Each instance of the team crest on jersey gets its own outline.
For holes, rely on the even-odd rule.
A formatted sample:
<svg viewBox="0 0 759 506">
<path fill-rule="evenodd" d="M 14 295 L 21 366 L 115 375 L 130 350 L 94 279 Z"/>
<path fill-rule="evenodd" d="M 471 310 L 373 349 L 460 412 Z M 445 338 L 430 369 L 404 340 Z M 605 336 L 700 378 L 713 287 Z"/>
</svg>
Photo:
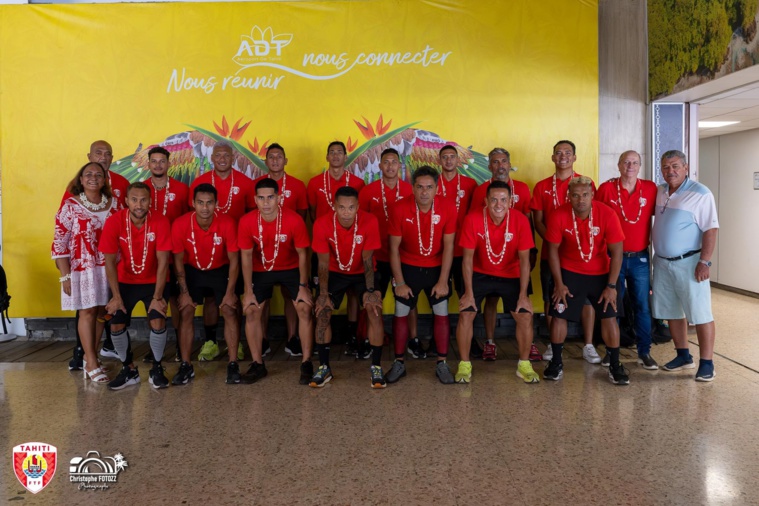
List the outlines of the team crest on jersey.
<svg viewBox="0 0 759 506">
<path fill-rule="evenodd" d="M 513 195 L 512 198 L 513 202 L 515 203 L 519 202 L 520 198 L 519 195 Z"/>
<path fill-rule="evenodd" d="M 358 244 L 362 244 L 363 240 L 363 236 L 361 235 L 357 235 L 355 238 L 355 243 Z"/>
<path fill-rule="evenodd" d="M 150 242 L 154 242 L 155 240 L 155 233 L 153 232 L 149 232 L 147 235 L 147 240 Z"/>
<path fill-rule="evenodd" d="M 283 193 L 285 198 L 289 198 L 291 195 L 291 190 L 285 190 Z"/>
<path fill-rule="evenodd" d="M 511 242 L 513 238 L 513 233 L 507 233 L 506 236 L 506 242 Z"/>
<path fill-rule="evenodd" d="M 466 193 L 465 190 L 459 190 L 457 193 L 458 197 L 460 198 L 464 198 Z"/>
<path fill-rule="evenodd" d="M 432 216 L 432 224 L 435 225 L 439 223 L 440 221 L 440 215 L 435 214 L 435 215 Z"/>
<path fill-rule="evenodd" d="M 176 198 L 176 194 L 172 193 L 168 193 L 167 196 L 167 198 L 168 200 L 173 202 Z"/>
<path fill-rule="evenodd" d="M 279 236 L 278 234 L 277 240 L 282 243 L 286 242 L 287 238 L 287 235 L 285 234 L 280 234 Z"/>
<path fill-rule="evenodd" d="M 114 187 L 113 192 L 113 194 L 118 198 L 120 198 L 121 194 L 121 190 L 119 189 L 115 189 Z"/>
<path fill-rule="evenodd" d="M 36 442 L 30 442 L 13 447 L 13 466 L 15 475 L 23 486 L 32 493 L 36 494 L 45 488 L 51 481 L 55 473 L 57 465 L 57 448 L 46 443 Z"/>
<path fill-rule="evenodd" d="M 593 236 L 595 236 L 599 235 L 600 231 L 600 228 L 598 227 L 592 227 L 591 231 Z"/>
<path fill-rule="evenodd" d="M 239 194 L 240 188 L 235 186 L 234 185 L 231 189 L 232 194 L 235 195 Z"/>
<path fill-rule="evenodd" d="M 643 197 L 642 196 L 639 200 L 639 202 L 641 206 L 645 206 L 647 202 L 647 199 Z"/>
<path fill-rule="evenodd" d="M 560 303 L 559 302 L 556 306 L 556 308 L 557 312 L 561 314 L 562 313 L 565 311 L 566 307 L 564 304 Z"/>
<path fill-rule="evenodd" d="M 214 245 L 221 245 L 222 243 L 222 237 L 215 234 L 214 233 L 213 241 Z"/>
</svg>

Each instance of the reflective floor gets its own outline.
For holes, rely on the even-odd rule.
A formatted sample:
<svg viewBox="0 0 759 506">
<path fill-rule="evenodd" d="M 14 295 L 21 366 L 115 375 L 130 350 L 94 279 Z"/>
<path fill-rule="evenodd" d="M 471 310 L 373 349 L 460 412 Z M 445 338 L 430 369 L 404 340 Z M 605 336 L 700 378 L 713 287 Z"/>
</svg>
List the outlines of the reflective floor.
<svg viewBox="0 0 759 506">
<path fill-rule="evenodd" d="M 195 364 L 196 378 L 190 385 L 155 392 L 147 382 L 148 366 L 141 366 L 142 384 L 116 393 L 83 381 L 80 373 L 68 373 L 64 362 L 0 363 L 0 440 L 6 442 L 0 475 L 1 504 L 297 504 L 578 504 L 759 504 L 759 438 L 755 437 L 759 408 L 759 348 L 755 347 L 759 317 L 756 300 L 715 289 L 714 306 L 717 325 L 716 381 L 706 384 L 694 382 L 695 369 L 680 373 L 649 372 L 639 368 L 630 352 L 624 354 L 633 384 L 623 388 L 608 382 L 605 368 L 583 362 L 576 346 L 565 354 L 565 375 L 562 381 L 525 385 L 515 375 L 516 364 L 508 346 L 500 343 L 501 355 L 495 363 L 475 362 L 472 384 L 443 386 L 434 377 L 434 361 L 407 359 L 408 377 L 380 392 L 369 389 L 368 362 L 342 359 L 333 361 L 334 381 L 321 390 L 298 386 L 298 361 L 280 359 L 268 361 L 269 376 L 255 385 L 224 385 L 226 362 Z M 57 473 L 46 488 L 34 496 L 22 487 L 12 472 L 11 450 L 14 445 L 38 441 L 58 447 Z M 105 490 L 81 490 L 70 481 L 69 462 L 92 451 L 108 457 L 120 453 L 129 464 Z M 674 355 L 671 343 L 654 347 L 652 354 L 661 364 Z M 169 377 L 177 368 L 170 363 Z"/>
</svg>

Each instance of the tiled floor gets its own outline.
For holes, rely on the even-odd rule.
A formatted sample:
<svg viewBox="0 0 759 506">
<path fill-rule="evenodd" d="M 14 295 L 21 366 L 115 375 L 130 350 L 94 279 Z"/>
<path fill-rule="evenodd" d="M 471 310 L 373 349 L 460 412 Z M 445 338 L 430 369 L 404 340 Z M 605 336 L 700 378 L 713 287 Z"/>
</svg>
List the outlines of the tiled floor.
<svg viewBox="0 0 759 506">
<path fill-rule="evenodd" d="M 7 446 L 0 467 L 1 503 L 40 504 L 348 504 L 549 504 L 759 504 L 756 421 L 759 417 L 759 349 L 755 347 L 759 316 L 755 299 L 714 290 L 717 339 L 715 362 L 718 378 L 711 384 L 696 384 L 693 370 L 682 373 L 648 372 L 636 367 L 632 351 L 623 352 L 633 382 L 628 388 L 610 385 L 603 368 L 585 363 L 575 342 L 565 353 L 565 379 L 526 386 L 515 375 L 513 340 L 500 340 L 500 359 L 493 363 L 476 362 L 471 385 L 442 386 L 434 379 L 434 360 L 408 360 L 409 376 L 381 392 L 369 389 L 368 363 L 345 359 L 333 350 L 335 380 L 322 390 L 298 386 L 298 364 L 278 348 L 268 364 L 269 376 L 255 385 L 225 386 L 225 361 L 195 365 L 196 379 L 189 385 L 156 392 L 147 384 L 147 366 L 141 367 L 143 384 L 117 393 L 83 381 L 81 375 L 66 371 L 71 343 L 0 343 L 0 438 Z M 58 468 L 50 485 L 36 496 L 25 491 L 11 472 L 11 447 L 29 441 L 43 441 L 58 447 Z M 129 464 L 108 490 L 79 490 L 69 479 L 69 460 L 93 450 L 111 456 L 120 452 Z M 661 364 L 673 355 L 671 343 L 654 347 L 652 354 Z M 177 365 L 168 364 L 170 376 Z"/>
</svg>

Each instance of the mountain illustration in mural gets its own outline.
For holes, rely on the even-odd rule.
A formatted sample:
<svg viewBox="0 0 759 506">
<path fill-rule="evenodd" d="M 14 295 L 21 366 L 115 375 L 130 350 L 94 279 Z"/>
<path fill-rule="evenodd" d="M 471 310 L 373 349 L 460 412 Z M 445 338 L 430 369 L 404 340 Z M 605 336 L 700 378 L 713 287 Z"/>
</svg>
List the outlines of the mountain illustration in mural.
<svg viewBox="0 0 759 506">
<path fill-rule="evenodd" d="M 243 123 L 241 118 L 231 127 L 224 116 L 220 125 L 213 121 L 214 131 L 193 125 L 185 125 L 192 129 L 171 135 L 161 142 L 145 146 L 141 143 L 133 154 L 115 161 L 110 169 L 127 178 L 131 182 L 146 180 L 151 175 L 148 166 L 148 151 L 155 146 L 162 146 L 171 153 L 168 175 L 189 185 L 198 176 L 212 169 L 211 156 L 214 144 L 222 140 L 231 143 L 235 152 L 234 168 L 252 178 L 256 178 L 268 172 L 264 160 L 269 141 L 260 144 L 257 137 L 243 145 L 242 139 L 251 122 Z M 350 172 L 369 183 L 380 178 L 379 157 L 385 148 L 394 148 L 400 153 L 403 166 L 402 179 L 409 180 L 414 170 L 423 165 L 430 165 L 440 170 L 438 159 L 438 150 L 446 144 L 455 146 L 459 155 L 461 172 L 473 178 L 479 183 L 490 177 L 487 156 L 477 152 L 456 142 L 444 140 L 434 132 L 413 128 L 418 122 L 390 130 L 392 120 L 385 123 L 381 114 L 374 126 L 365 116 L 361 122 L 354 120 L 364 140 L 361 144 L 350 135 L 345 142 L 348 152 L 346 166 Z"/>
</svg>

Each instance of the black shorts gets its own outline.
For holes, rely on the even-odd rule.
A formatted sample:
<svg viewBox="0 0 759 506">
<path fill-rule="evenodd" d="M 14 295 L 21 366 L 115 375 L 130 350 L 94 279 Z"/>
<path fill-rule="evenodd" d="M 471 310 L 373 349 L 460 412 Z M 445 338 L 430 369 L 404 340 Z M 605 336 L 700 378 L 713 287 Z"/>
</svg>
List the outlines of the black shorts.
<svg viewBox="0 0 759 506">
<path fill-rule="evenodd" d="M 454 287 L 460 299 L 464 292 L 463 278 L 463 274 L 462 267 L 463 257 L 459 256 L 452 259 L 452 263 L 450 272 L 450 276 L 454 286 Z"/>
<path fill-rule="evenodd" d="M 451 287 L 450 276 L 448 280 L 448 294 L 444 297 L 433 297 L 431 294 L 432 289 L 437 283 L 440 277 L 441 270 L 441 266 L 427 268 L 401 264 L 402 273 L 405 282 L 412 290 L 413 296 L 407 299 L 403 298 L 395 297 L 395 301 L 408 306 L 412 309 L 415 308 L 417 303 L 419 295 L 423 290 L 426 294 L 431 307 L 442 301 L 447 301 L 451 294 Z"/>
<path fill-rule="evenodd" d="M 487 297 L 500 297 L 503 303 L 504 311 L 509 312 L 515 311 L 519 297 L 520 285 L 520 278 L 505 278 L 474 272 L 472 278 L 473 295 L 475 300 L 475 307 L 466 308 L 462 311 L 481 311 L 481 305 L 483 300 Z"/>
<path fill-rule="evenodd" d="M 188 290 L 193 302 L 200 305 L 204 303 L 205 298 L 210 297 L 214 298 L 217 306 L 220 306 L 226 292 L 229 276 L 229 265 L 225 265 L 216 269 L 203 271 L 185 263 L 185 273 Z"/>
<path fill-rule="evenodd" d="M 586 304 L 586 299 L 595 309 L 596 313 L 596 317 L 601 319 L 617 317 L 617 311 L 609 304 L 606 311 L 603 311 L 603 303 L 598 303 L 602 293 L 607 286 L 608 282 L 608 274 L 596 275 L 585 275 L 561 269 L 563 283 L 569 290 L 573 297 L 567 297 L 567 307 L 560 311 L 551 303 L 549 314 L 550 316 L 580 323 L 581 319 L 583 306 Z"/>
<path fill-rule="evenodd" d="M 336 309 L 340 306 L 347 290 L 351 289 L 358 298 L 360 304 L 362 301 L 363 295 L 367 290 L 365 276 L 364 274 L 345 274 L 329 271 L 328 291 L 334 307 Z"/>
<path fill-rule="evenodd" d="M 170 274 L 170 278 L 168 283 L 169 293 L 170 297 L 178 297 L 180 293 L 177 277 L 175 271 L 173 261 L 169 270 Z"/>
<path fill-rule="evenodd" d="M 376 290 L 380 292 L 382 300 L 385 296 L 388 288 L 392 281 L 392 270 L 389 262 L 380 261 L 376 261 L 376 269 L 374 279 L 374 285 Z"/>
<path fill-rule="evenodd" d="M 253 272 L 252 276 L 253 284 L 253 292 L 259 304 L 271 299 L 273 294 L 273 289 L 276 284 L 281 286 L 283 298 L 288 296 L 294 301 L 299 292 L 300 274 L 299 268 L 286 270 L 259 272 Z"/>
<path fill-rule="evenodd" d="M 540 260 L 540 278 L 542 293 L 543 301 L 550 303 L 554 288 L 553 279 L 548 260 Z"/>
<path fill-rule="evenodd" d="M 312 253 L 311 260 L 311 278 L 309 282 L 311 289 L 318 289 L 318 256 L 316 253 Z"/>
<path fill-rule="evenodd" d="M 124 325 L 129 326 L 131 321 L 131 315 L 134 308 L 138 302 L 143 302 L 146 312 L 152 302 L 155 291 L 155 283 L 145 284 L 135 284 L 119 283 L 119 290 L 126 312 L 118 310 L 111 320 L 111 324 Z M 166 318 L 155 310 L 148 312 L 148 320 L 159 319 L 164 319 Z M 163 298 L 167 300 L 169 292 L 168 285 L 164 289 Z"/>
</svg>

